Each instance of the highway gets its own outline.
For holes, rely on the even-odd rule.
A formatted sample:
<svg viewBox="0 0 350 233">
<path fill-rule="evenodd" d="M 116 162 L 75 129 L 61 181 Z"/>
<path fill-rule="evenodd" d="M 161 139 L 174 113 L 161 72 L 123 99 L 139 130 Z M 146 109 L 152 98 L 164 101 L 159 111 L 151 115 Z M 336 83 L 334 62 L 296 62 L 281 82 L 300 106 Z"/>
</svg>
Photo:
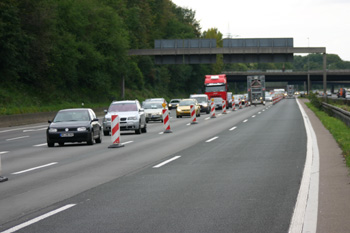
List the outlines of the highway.
<svg viewBox="0 0 350 233">
<path fill-rule="evenodd" d="M 164 125 L 159 122 L 148 122 L 147 133 L 139 135 L 129 132 L 121 132 L 121 141 L 126 147 L 112 149 L 107 149 L 111 142 L 110 136 L 103 136 L 101 144 L 88 145 L 75 143 L 53 148 L 47 148 L 45 131 L 47 124 L 41 124 L 0 129 L 0 154 L 2 158 L 2 174 L 10 180 L 0 184 L 0 232 L 159 232 L 288 232 L 299 189 L 306 156 L 306 133 L 302 116 L 295 99 L 286 99 L 275 105 L 250 107 L 234 111 L 228 110 L 228 115 L 218 114 L 218 118 L 210 119 L 206 113 L 197 118 L 199 124 L 190 125 L 190 117 L 175 118 L 175 109 L 171 111 L 170 125 L 173 133 L 164 134 Z"/>
</svg>

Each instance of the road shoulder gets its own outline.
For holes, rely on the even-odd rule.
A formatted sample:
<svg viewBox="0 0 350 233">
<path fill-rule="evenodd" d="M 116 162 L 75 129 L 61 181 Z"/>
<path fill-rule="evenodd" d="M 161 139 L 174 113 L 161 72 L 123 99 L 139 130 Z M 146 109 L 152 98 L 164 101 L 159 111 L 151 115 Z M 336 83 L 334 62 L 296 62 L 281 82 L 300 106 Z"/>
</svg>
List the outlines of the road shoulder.
<svg viewBox="0 0 350 233">
<path fill-rule="evenodd" d="M 318 213 L 317 232 L 339 232 L 337 233 L 346 232 L 350 232 L 350 225 L 348 222 L 350 211 L 350 204 L 349 200 L 350 194 L 350 185 L 349 168 L 346 167 L 345 161 L 341 150 L 333 137 L 327 129 L 323 125 L 318 118 L 305 104 L 308 100 L 302 98 L 300 102 L 310 120 L 316 135 L 319 149 L 320 160 L 319 189 L 319 200 Z"/>
</svg>

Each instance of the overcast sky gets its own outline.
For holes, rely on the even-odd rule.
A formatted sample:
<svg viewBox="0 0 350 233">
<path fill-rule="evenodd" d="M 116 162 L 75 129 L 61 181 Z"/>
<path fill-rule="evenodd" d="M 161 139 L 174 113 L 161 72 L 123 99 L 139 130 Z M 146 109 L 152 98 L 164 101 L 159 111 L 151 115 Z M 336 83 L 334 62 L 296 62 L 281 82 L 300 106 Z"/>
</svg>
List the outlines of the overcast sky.
<svg viewBox="0 0 350 233">
<path fill-rule="evenodd" d="M 217 28 L 226 38 L 229 33 L 232 38 L 294 38 L 294 47 L 326 47 L 326 52 L 332 54 L 338 54 L 342 60 L 350 61 L 350 0 L 242 0 L 238 1 L 232 0 L 217 0 L 213 1 L 193 0 L 171 0 L 177 5 L 186 8 L 190 8 L 196 12 L 196 18 L 200 23 L 202 32 L 210 28 Z"/>
</svg>

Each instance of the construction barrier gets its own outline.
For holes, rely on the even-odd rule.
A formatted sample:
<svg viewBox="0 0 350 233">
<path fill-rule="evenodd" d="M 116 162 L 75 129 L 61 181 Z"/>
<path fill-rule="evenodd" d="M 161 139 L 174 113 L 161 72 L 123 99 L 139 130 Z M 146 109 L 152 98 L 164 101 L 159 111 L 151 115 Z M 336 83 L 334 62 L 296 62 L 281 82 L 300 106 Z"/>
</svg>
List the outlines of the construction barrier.
<svg viewBox="0 0 350 233">
<path fill-rule="evenodd" d="M 240 98 L 239 99 L 239 109 L 242 109 L 242 102 Z"/>
<path fill-rule="evenodd" d="M 164 109 L 162 111 L 162 116 L 163 122 L 165 129 L 164 133 L 172 133 L 170 126 L 170 121 L 168 120 L 170 120 L 169 116 L 168 109 L 167 110 L 164 106 Z"/>
<path fill-rule="evenodd" d="M 197 119 L 196 121 L 196 116 L 195 105 L 190 105 L 191 120 L 191 124 L 198 124 Z"/>
<path fill-rule="evenodd" d="M 235 105 L 234 96 L 232 96 L 232 111 L 235 111 Z"/>
<path fill-rule="evenodd" d="M 124 147 L 124 145 L 120 143 L 120 119 L 118 115 L 112 115 L 111 118 L 111 137 L 112 145 L 111 145 L 107 148 L 117 148 Z"/>
<path fill-rule="evenodd" d="M 211 118 L 216 118 L 215 112 L 215 108 L 214 99 L 211 99 Z"/>
<path fill-rule="evenodd" d="M 226 100 L 222 100 L 222 114 L 227 114 L 226 109 Z"/>
</svg>

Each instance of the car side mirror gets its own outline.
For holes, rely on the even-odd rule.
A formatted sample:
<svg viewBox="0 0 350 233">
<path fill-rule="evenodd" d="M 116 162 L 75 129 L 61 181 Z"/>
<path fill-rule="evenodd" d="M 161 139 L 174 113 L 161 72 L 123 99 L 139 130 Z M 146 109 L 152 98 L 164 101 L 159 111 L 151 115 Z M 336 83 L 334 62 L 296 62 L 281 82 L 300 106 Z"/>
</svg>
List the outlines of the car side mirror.
<svg viewBox="0 0 350 233">
<path fill-rule="evenodd" d="M 51 124 L 53 122 L 50 120 L 48 120 L 48 123 Z"/>
<path fill-rule="evenodd" d="M 107 114 L 108 110 L 107 111 L 105 108 L 104 113 Z"/>
<path fill-rule="evenodd" d="M 144 109 L 142 108 L 138 111 L 140 112 L 144 112 Z"/>
</svg>

